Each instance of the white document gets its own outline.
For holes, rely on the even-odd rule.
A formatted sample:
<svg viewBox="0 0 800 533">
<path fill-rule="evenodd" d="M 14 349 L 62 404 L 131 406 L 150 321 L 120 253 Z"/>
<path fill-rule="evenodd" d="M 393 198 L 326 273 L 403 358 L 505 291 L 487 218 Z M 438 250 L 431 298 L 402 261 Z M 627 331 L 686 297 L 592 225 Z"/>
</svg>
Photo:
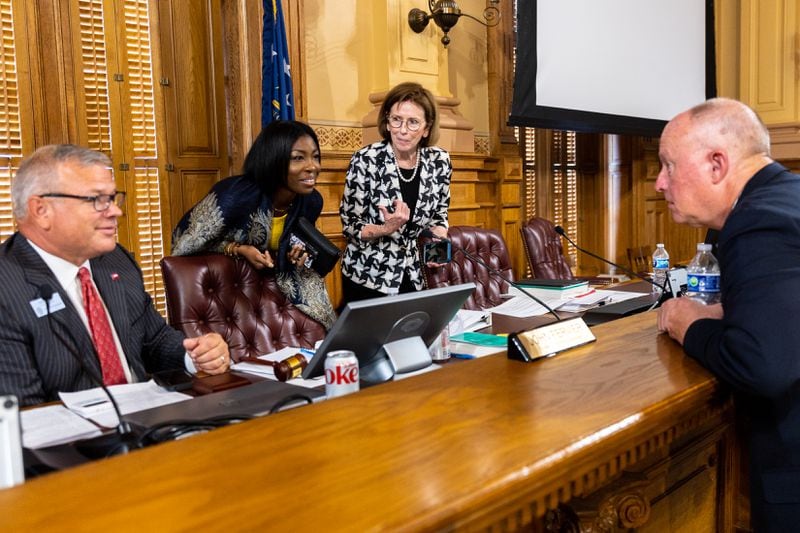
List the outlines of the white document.
<svg viewBox="0 0 800 533">
<path fill-rule="evenodd" d="M 277 381 L 273 367 L 256 363 L 240 362 L 232 365 L 230 370 L 258 375 L 268 379 Z M 258 359 L 277 362 L 285 359 L 300 352 L 303 353 L 309 360 L 313 355 L 307 354 L 308 350 L 295 347 L 286 347 L 275 352 L 258 356 Z M 324 375 L 309 379 L 295 378 L 288 381 L 287 383 L 308 388 L 315 388 L 324 385 Z"/>
<path fill-rule="evenodd" d="M 94 424 L 72 412 L 62 405 L 51 405 L 34 409 L 23 410 L 21 414 L 23 447 L 31 449 L 35 449 L 74 441 L 97 436 L 101 434 L 101 430 Z"/>
<path fill-rule="evenodd" d="M 193 397 L 182 393 L 165 391 L 152 381 L 139 383 L 116 385 L 108 387 L 116 401 L 122 414 L 126 414 L 190 399 Z M 119 424 L 118 418 L 108 397 L 101 387 L 88 390 L 70 393 L 60 392 L 59 397 L 67 408 L 77 414 L 103 427 L 112 428 Z"/>
<path fill-rule="evenodd" d="M 522 296 L 516 296 L 492 308 L 486 309 L 487 312 L 491 312 L 508 316 L 523 318 L 542 315 L 549 312 L 545 307 L 539 304 L 530 298 Z M 553 308 L 564 302 L 559 298 L 553 298 L 549 299 L 542 299 L 546 304 Z"/>
<path fill-rule="evenodd" d="M 582 312 L 599 306 L 623 301 L 643 296 L 648 293 L 644 293 L 625 291 L 620 291 L 601 289 L 596 289 L 593 293 L 574 298 L 564 303 L 558 307 L 558 311 L 573 312 Z"/>
<path fill-rule="evenodd" d="M 450 329 L 449 333 L 451 336 L 465 332 L 471 332 L 491 326 L 491 313 L 487 311 L 475 310 L 459 309 L 455 317 L 450 323 Z"/>
</svg>

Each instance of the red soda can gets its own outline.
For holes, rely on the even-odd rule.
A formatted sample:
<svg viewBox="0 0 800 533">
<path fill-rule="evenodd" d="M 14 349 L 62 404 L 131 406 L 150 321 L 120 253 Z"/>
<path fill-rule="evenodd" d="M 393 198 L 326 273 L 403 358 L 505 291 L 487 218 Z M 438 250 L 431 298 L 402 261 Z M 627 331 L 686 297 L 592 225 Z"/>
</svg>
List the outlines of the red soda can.
<svg viewBox="0 0 800 533">
<path fill-rule="evenodd" d="M 353 351 L 345 350 L 337 350 L 328 353 L 325 363 L 325 381 L 326 385 L 325 389 L 327 398 L 331 398 L 345 395 L 359 390 L 359 368 L 357 359 Z"/>
</svg>

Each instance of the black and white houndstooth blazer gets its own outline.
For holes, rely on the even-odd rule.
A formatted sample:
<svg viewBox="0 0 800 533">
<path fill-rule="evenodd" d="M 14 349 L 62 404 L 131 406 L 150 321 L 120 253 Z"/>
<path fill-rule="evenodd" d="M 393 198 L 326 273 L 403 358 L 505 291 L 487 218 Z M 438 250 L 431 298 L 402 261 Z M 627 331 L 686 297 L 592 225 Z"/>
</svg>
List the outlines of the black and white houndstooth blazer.
<svg viewBox="0 0 800 533">
<path fill-rule="evenodd" d="M 344 194 L 340 207 L 340 215 L 347 244 L 342 258 L 342 274 L 353 281 L 366 287 L 386 293 L 394 292 L 401 284 L 403 271 L 407 271 L 417 290 L 424 287 L 416 241 L 421 231 L 436 226 L 447 227 L 452 167 L 449 154 L 439 147 L 426 147 L 420 149 L 419 174 L 420 184 L 418 201 L 411 219 L 398 231 L 391 235 L 370 241 L 360 239 L 361 231 L 365 225 L 384 223 L 378 205 L 391 205 L 395 199 L 402 199 L 398 170 L 390 143 L 381 141 L 364 147 L 352 156 L 346 177 Z"/>
</svg>

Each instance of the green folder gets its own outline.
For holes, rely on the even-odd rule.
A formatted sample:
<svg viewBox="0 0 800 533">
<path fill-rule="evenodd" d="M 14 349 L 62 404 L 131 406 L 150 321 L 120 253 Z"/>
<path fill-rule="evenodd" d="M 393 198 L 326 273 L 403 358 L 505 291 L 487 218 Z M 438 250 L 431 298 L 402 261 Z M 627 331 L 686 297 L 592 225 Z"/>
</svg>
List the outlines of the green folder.
<svg viewBox="0 0 800 533">
<path fill-rule="evenodd" d="M 463 342 L 480 346 L 503 347 L 507 345 L 507 337 L 485 333 L 471 332 L 466 332 L 464 333 L 458 334 L 451 337 L 451 341 Z"/>
</svg>

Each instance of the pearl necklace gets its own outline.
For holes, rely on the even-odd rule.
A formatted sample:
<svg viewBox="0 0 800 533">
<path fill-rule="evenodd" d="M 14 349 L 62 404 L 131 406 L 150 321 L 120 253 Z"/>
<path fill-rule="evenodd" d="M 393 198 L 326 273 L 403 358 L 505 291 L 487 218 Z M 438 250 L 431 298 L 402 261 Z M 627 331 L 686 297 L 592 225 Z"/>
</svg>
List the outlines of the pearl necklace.
<svg viewBox="0 0 800 533">
<path fill-rule="evenodd" d="M 398 173 L 400 180 L 406 183 L 413 182 L 417 175 L 419 167 L 420 161 L 420 151 L 418 147 L 416 154 L 416 161 L 413 174 L 410 178 L 406 179 L 400 169 L 400 167 L 396 155 L 392 149 L 392 153 L 394 160 Z"/>
</svg>

